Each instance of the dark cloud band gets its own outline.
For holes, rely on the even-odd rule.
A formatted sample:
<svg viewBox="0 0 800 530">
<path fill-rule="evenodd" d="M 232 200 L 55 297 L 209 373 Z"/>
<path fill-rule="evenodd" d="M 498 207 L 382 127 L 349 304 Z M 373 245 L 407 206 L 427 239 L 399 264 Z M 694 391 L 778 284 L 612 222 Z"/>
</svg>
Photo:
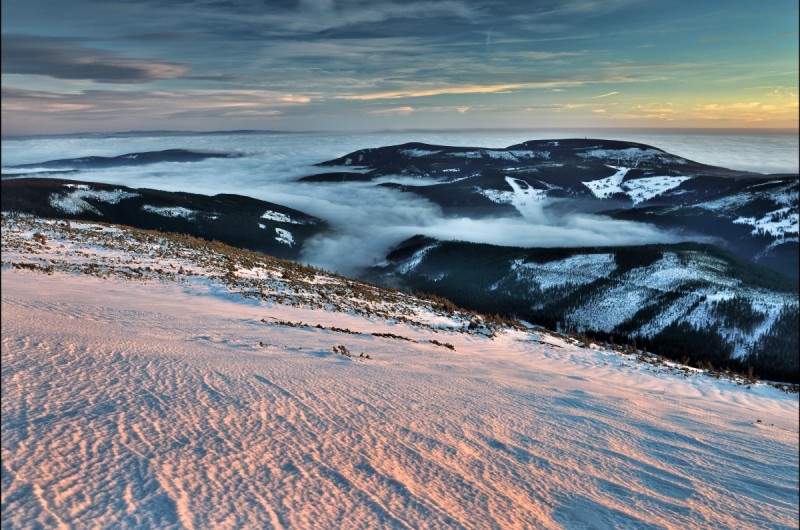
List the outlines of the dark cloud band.
<svg viewBox="0 0 800 530">
<path fill-rule="evenodd" d="M 51 38 L 28 35 L 11 35 L 2 36 L 2 73 L 42 75 L 60 79 L 81 80 L 89 80 L 105 83 L 133 84 L 178 77 L 188 71 L 188 67 L 177 64 L 119 57 L 107 52 L 79 46 L 66 39 Z"/>
</svg>

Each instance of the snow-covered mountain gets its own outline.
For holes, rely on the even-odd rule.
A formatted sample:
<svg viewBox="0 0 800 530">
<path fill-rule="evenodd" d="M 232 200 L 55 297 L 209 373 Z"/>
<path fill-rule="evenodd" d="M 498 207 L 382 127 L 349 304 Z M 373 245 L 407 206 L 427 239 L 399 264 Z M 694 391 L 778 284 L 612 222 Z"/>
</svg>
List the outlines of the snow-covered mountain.
<svg viewBox="0 0 800 530">
<path fill-rule="evenodd" d="M 407 177 L 402 183 L 406 189 L 425 196 L 445 207 L 471 206 L 486 207 L 495 204 L 511 204 L 513 197 L 528 189 L 537 190 L 539 197 L 604 200 L 622 205 L 659 204 L 681 204 L 694 199 L 738 187 L 737 179 L 757 178 L 761 175 L 700 164 L 668 153 L 651 146 L 629 142 L 589 139 L 530 141 L 501 149 L 437 146 L 415 143 L 357 151 L 337 159 L 317 164 L 322 167 L 341 168 L 340 172 L 308 176 L 305 181 L 337 182 L 352 180 L 377 180 L 390 183 L 392 177 Z M 420 179 L 419 186 L 409 182 L 408 177 Z M 469 203 L 463 203 L 465 197 L 471 197 Z M 458 198 L 449 197 L 457 190 Z"/>
<path fill-rule="evenodd" d="M 387 261 L 374 268 L 373 281 L 446 296 L 458 303 L 492 313 L 511 314 L 554 328 L 631 341 L 676 359 L 743 369 L 749 363 L 773 377 L 800 380 L 798 352 L 798 294 L 796 284 L 776 273 L 739 259 L 712 246 L 692 243 L 627 247 L 516 249 L 460 242 L 444 242 L 422 237 L 410 239 L 389 255 Z"/>
<path fill-rule="evenodd" d="M 4 214 L 2 221 L 2 523 L 4 528 L 61 527 L 194 528 L 690 528 L 790 528 L 798 526 L 798 398 L 766 384 L 721 377 L 654 358 L 529 327 L 510 327 L 444 302 L 377 288 L 283 260 L 195 238 L 110 225 Z M 573 257 L 571 283 L 582 285 L 604 275 L 612 260 L 598 253 L 595 257 Z M 536 271 L 537 284 L 548 290 L 564 283 L 551 266 L 522 261 L 514 272 Z"/>
<path fill-rule="evenodd" d="M 708 198 L 680 205 L 666 206 L 646 206 L 638 208 L 608 212 L 613 218 L 646 222 L 663 228 L 680 230 L 685 233 L 702 234 L 713 238 L 714 242 L 741 256 L 779 272 L 797 281 L 799 272 L 798 268 L 800 193 L 800 181 L 795 177 L 748 182 L 733 189 Z"/>
<path fill-rule="evenodd" d="M 685 237 L 705 238 L 748 260 L 752 260 L 798 280 L 798 189 L 798 175 L 762 175 L 700 164 L 643 144 L 592 139 L 530 141 L 500 149 L 437 146 L 414 143 L 358 151 L 318 165 L 340 168 L 341 172 L 313 175 L 302 180 L 321 182 L 372 181 L 423 196 L 453 215 L 492 216 L 513 214 L 525 217 L 540 217 L 544 207 L 562 214 L 605 211 L 616 218 L 644 221 L 663 228 L 680 229 Z"/>
<path fill-rule="evenodd" d="M 290 208 L 240 195 L 226 194 L 211 196 L 179 192 L 168 192 L 59 179 L 19 178 L 2 180 L 2 211 L 7 212 L 20 212 L 65 219 L 82 219 L 118 223 L 140 228 L 182 233 L 219 241 L 289 259 L 297 259 L 306 239 L 326 230 L 327 226 L 322 220 Z"/>
<path fill-rule="evenodd" d="M 170 162 L 174 163 L 195 162 L 212 158 L 228 158 L 238 156 L 233 154 L 216 152 L 201 152 L 184 149 L 169 149 L 165 150 L 127 153 L 122 155 L 110 157 L 100 156 L 90 156 L 75 158 L 51 160 L 40 162 L 8 166 L 10 170 L 4 177 L 13 176 L 21 174 L 27 175 L 31 172 L 40 171 L 58 172 L 63 171 L 68 172 L 80 170 L 132 166 Z"/>
<path fill-rule="evenodd" d="M 72 180 L 3 178 L 2 209 L 60 218 L 96 220 L 189 234 L 288 258 L 312 261 L 317 251 L 328 256 L 356 256 L 363 249 L 377 250 L 354 273 L 382 260 L 392 245 L 400 244 L 382 266 L 360 277 L 452 297 L 463 305 L 506 315 L 517 314 L 541 325 L 637 341 L 674 358 L 744 368 L 749 364 L 776 378 L 798 379 L 797 300 L 800 188 L 797 176 L 756 174 L 703 165 L 644 144 L 591 139 L 529 141 L 501 149 L 444 146 L 415 143 L 361 150 L 318 165 L 328 172 L 282 183 L 277 197 L 314 193 L 315 186 L 326 191 L 316 202 L 301 199 L 294 203 L 317 205 L 321 219 L 284 206 L 237 195 L 210 196 L 163 192 Z M 435 239 L 402 241 L 417 232 L 408 232 L 415 213 L 444 225 L 450 220 L 465 221 L 489 243 L 503 244 L 503 231 L 559 234 L 548 242 L 578 249 L 513 249 L 469 243 L 443 243 Z M 220 156 L 225 163 L 228 155 L 186 150 L 173 150 L 106 157 L 88 157 L 29 164 L 26 171 L 77 171 L 92 175 L 86 164 L 133 164 L 184 157 Z M 346 195 L 384 202 L 385 218 L 401 226 L 370 226 L 368 215 L 348 215 L 361 208 L 381 217 L 382 204 L 359 204 Z M 641 246 L 641 232 L 658 241 L 700 240 L 706 244 L 654 248 Z M 409 192 L 415 205 L 398 217 L 390 213 L 402 210 Z M 446 225 L 434 237 L 455 239 Z M 586 246 L 631 244 L 636 246 L 593 249 Z M 575 231 L 586 235 L 579 244 L 569 238 Z M 603 233 L 625 228 L 631 237 Z M 337 204 L 347 202 L 349 209 L 337 213 Z M 585 230 L 603 220 L 604 229 Z"/>
</svg>

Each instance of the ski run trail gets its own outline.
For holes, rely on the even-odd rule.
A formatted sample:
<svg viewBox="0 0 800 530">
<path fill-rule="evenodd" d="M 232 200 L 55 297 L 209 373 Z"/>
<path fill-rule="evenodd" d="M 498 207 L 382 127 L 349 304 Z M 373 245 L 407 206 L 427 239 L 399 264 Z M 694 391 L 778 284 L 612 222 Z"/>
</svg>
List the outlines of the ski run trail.
<svg viewBox="0 0 800 530">
<path fill-rule="evenodd" d="M 466 311 L 454 312 L 395 291 L 382 291 L 326 273 L 202 241 L 98 224 L 56 221 L 4 214 L 2 232 L 2 528 L 293 528 L 502 529 L 525 528 L 798 528 L 798 396 L 767 384 L 720 378 L 670 363 L 636 361 L 638 356 L 533 328 L 495 327 Z"/>
</svg>

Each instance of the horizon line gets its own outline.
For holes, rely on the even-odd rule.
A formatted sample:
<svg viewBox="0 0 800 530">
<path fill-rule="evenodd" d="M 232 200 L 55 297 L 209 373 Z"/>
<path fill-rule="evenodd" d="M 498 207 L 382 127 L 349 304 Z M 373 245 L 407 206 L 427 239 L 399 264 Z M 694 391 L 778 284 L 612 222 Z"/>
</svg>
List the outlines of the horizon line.
<svg viewBox="0 0 800 530">
<path fill-rule="evenodd" d="M 113 136 L 157 134 L 182 135 L 202 135 L 261 134 L 332 134 L 351 135 L 366 134 L 453 132 L 487 132 L 560 131 L 598 131 L 602 130 L 613 131 L 706 131 L 710 132 L 743 131 L 754 133 L 775 132 L 800 133 L 800 128 L 780 127 L 749 128 L 745 127 L 623 127 L 617 126 L 603 127 L 594 126 L 590 127 L 507 127 L 440 128 L 366 129 L 343 130 L 331 129 L 287 130 L 275 129 L 229 129 L 215 130 L 141 129 L 122 131 L 80 131 L 65 133 L 14 134 L 7 135 L 0 133 L 0 139 L 21 139 L 51 137 L 92 136 Z"/>
</svg>

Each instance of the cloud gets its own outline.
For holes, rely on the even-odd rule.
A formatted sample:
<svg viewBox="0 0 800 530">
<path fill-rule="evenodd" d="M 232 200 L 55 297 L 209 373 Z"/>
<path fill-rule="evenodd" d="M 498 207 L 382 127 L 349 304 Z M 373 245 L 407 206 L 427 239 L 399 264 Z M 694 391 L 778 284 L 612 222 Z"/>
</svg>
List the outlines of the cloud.
<svg viewBox="0 0 800 530">
<path fill-rule="evenodd" d="M 370 100 L 389 99 L 410 98 L 458 94 L 480 94 L 504 92 L 515 89 L 523 88 L 527 85 L 521 84 L 504 84 L 502 85 L 485 85 L 455 86 L 436 88 L 424 88 L 351 95 L 340 96 L 339 99 L 368 101 Z"/>
<path fill-rule="evenodd" d="M 383 260 L 390 249 L 407 238 L 420 234 L 444 240 L 456 240 L 512 246 L 565 246 L 619 245 L 675 241 L 675 237 L 660 232 L 648 225 L 583 214 L 565 215 L 548 202 L 536 203 L 534 213 L 526 209 L 526 215 L 476 219 L 446 216 L 437 205 L 417 195 L 370 183 L 303 183 L 295 181 L 298 177 L 324 171 L 310 164 L 337 157 L 359 148 L 396 144 L 409 138 L 396 134 L 339 137 L 333 142 L 329 136 L 287 135 L 253 136 L 131 137 L 85 144 L 50 142 L 57 150 L 38 154 L 40 160 L 96 155 L 110 156 L 133 152 L 176 147 L 232 151 L 247 155 L 240 158 L 212 159 L 187 165 L 167 164 L 92 171 L 76 178 L 139 187 L 210 194 L 239 193 L 298 209 L 328 221 L 331 231 L 307 241 L 301 260 L 346 274 L 354 274 Z M 442 145 L 446 139 L 452 144 L 500 146 L 497 141 L 489 142 L 487 137 L 454 137 L 443 133 L 436 137 L 426 138 L 414 135 L 419 140 Z M 75 151 L 75 145 L 84 145 L 80 151 Z M 510 139 L 502 145 L 515 143 Z"/>
<path fill-rule="evenodd" d="M 565 81 L 551 81 L 527 83 L 521 83 L 490 85 L 468 85 L 431 88 L 411 88 L 404 90 L 380 92 L 339 96 L 339 99 L 368 101 L 372 100 L 410 98 L 435 96 L 442 95 L 475 94 L 505 93 L 515 90 L 537 88 L 546 88 L 560 86 L 577 86 L 583 84 L 583 81 L 563 80 Z"/>
<path fill-rule="evenodd" d="M 660 231 L 652 225 L 617 220 L 595 215 L 576 214 L 567 216 L 541 217 L 538 222 L 533 222 L 529 219 L 510 217 L 489 219 L 453 218 L 441 218 L 431 225 L 420 228 L 420 233 L 438 239 L 492 244 L 504 246 L 535 247 L 551 247 L 612 246 L 657 243 L 673 243 L 681 240 L 677 236 Z"/>
<path fill-rule="evenodd" d="M 111 53 L 80 46 L 67 39 L 12 34 L 2 36 L 2 73 L 42 75 L 60 79 L 79 80 L 88 80 L 104 83 L 132 84 L 179 77 L 189 70 L 187 66 L 179 64 L 120 57 Z"/>
<path fill-rule="evenodd" d="M 3 110 L 35 113 L 58 112 L 68 113 L 77 110 L 86 113 L 115 115 L 120 112 L 135 113 L 145 117 L 176 116 L 189 111 L 203 111 L 219 115 L 231 110 L 250 111 L 262 113 L 271 113 L 289 107 L 307 104 L 313 100 L 308 96 L 259 90 L 195 90 L 187 92 L 130 90 L 123 91 L 113 90 L 87 90 L 76 93 L 59 93 L 25 90 L 2 87 Z"/>
<path fill-rule="evenodd" d="M 373 114 L 396 115 L 408 115 L 417 110 L 413 107 L 409 106 L 398 107 L 385 109 L 380 109 L 372 110 L 369 112 Z"/>
<path fill-rule="evenodd" d="M 354 1 L 312 0 L 301 0 L 283 8 L 270 4 L 260 5 L 248 0 L 229 2 L 222 10 L 217 3 L 200 2 L 199 6 L 212 8 L 214 16 L 242 21 L 242 16 L 247 17 L 246 23 L 256 23 L 262 25 L 268 34 L 314 34 L 380 24 L 385 28 L 390 29 L 394 27 L 391 22 L 399 21 L 414 24 L 422 20 L 447 18 L 452 24 L 459 20 L 475 21 L 483 18 L 482 12 L 470 3 L 455 0 L 429 1 L 397 1 L 375 0 L 367 2 Z M 230 6 L 237 6 L 240 10 L 231 9 Z"/>
<path fill-rule="evenodd" d="M 595 99 L 608 97 L 611 96 L 616 95 L 622 93 L 618 91 L 613 91 L 608 93 L 596 96 L 594 96 Z"/>
<path fill-rule="evenodd" d="M 519 54 L 520 56 L 539 60 L 544 60 L 557 59 L 565 57 L 575 57 L 585 55 L 585 52 L 553 52 L 531 51 L 523 52 Z"/>
<path fill-rule="evenodd" d="M 208 0 L 99 2 L 95 0 L 71 0 L 69 9 L 55 9 L 45 0 L 26 0 L 13 9 L 16 16 L 4 18 L 3 59 L 4 83 L 31 90 L 75 91 L 90 86 L 86 81 L 129 85 L 160 81 L 157 87 L 195 99 L 199 89 L 258 89 L 308 98 L 317 119 L 280 109 L 284 128 L 295 130 L 337 126 L 365 129 L 386 126 L 387 114 L 369 112 L 376 106 L 356 103 L 385 101 L 383 107 L 413 107 L 417 109 L 403 125 L 446 128 L 461 124 L 455 111 L 431 116 L 419 99 L 435 98 L 434 104 L 443 107 L 487 106 L 507 113 L 484 114 L 483 127 L 521 126 L 516 109 L 534 103 L 564 104 L 599 96 L 621 101 L 608 125 L 625 126 L 617 117 L 623 104 L 674 97 L 687 107 L 712 101 L 687 99 L 713 93 L 718 102 L 748 98 L 786 109 L 763 96 L 739 96 L 747 86 L 795 86 L 796 59 L 772 38 L 791 27 L 746 24 L 748 16 L 737 16 L 735 23 L 722 9 L 691 5 L 701 16 L 686 16 L 685 9 L 639 0 L 553 0 L 520 3 L 509 0 Z M 686 52 L 700 35 L 725 35 L 743 30 L 753 33 L 753 47 L 744 63 L 728 49 L 704 55 Z M 241 121 L 231 120 L 223 125 L 217 119 L 235 115 L 228 107 L 213 116 L 211 104 L 203 109 L 183 109 L 176 112 L 207 112 L 206 129 L 242 127 Z M 580 115 L 588 121 L 597 120 L 590 106 L 578 112 L 562 113 L 551 125 L 576 126 Z M 797 113 L 773 110 L 769 121 L 775 126 L 785 126 Z M 789 24 L 788 18 L 751 7 L 746 10 L 775 23 Z M 119 121 L 129 120 L 127 92 L 119 91 Z M 276 109 L 256 107 L 235 114 L 277 116 Z M 188 125 L 153 123 L 152 128 L 201 127 L 199 120 Z M 652 41 L 658 43 L 658 54 L 637 47 Z M 681 124 L 702 126 L 688 113 Z M 89 130 L 83 120 L 75 121 L 76 130 Z M 165 108 L 161 114 L 168 120 L 175 115 Z M 164 105 L 176 105 L 178 98 L 167 98 Z M 568 98 L 556 90 L 570 89 Z M 691 78 L 691 93 L 683 90 Z"/>
</svg>

